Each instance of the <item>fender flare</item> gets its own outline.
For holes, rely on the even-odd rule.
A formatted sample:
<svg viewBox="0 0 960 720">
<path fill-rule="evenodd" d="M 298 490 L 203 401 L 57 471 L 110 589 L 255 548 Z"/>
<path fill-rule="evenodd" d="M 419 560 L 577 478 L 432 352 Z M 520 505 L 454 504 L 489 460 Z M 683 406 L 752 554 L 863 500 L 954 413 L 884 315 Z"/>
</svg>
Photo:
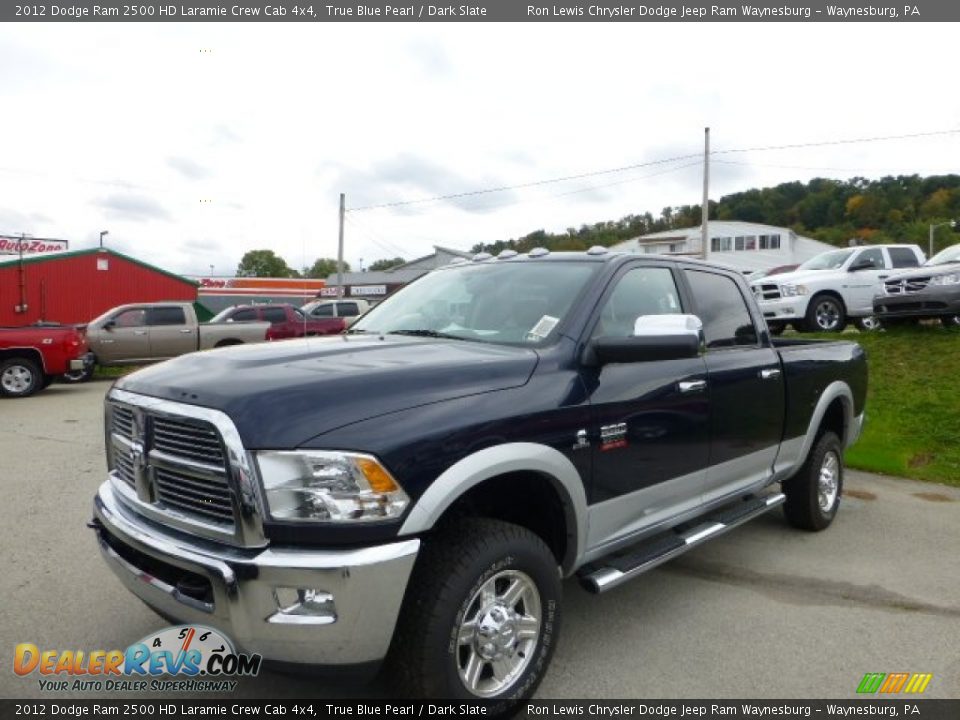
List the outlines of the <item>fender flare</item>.
<svg viewBox="0 0 960 720">
<path fill-rule="evenodd" d="M 854 403 L 852 391 L 846 383 L 838 380 L 831 383 L 823 390 L 812 414 L 799 456 L 799 463 L 805 461 L 811 449 L 818 430 L 829 407 L 836 399 L 840 399 L 844 418 L 843 437 L 840 438 L 843 445 L 848 446 L 852 435 L 851 430 L 854 425 Z"/>
<path fill-rule="evenodd" d="M 422 533 L 433 528 L 445 511 L 458 499 L 471 489 L 492 478 L 514 472 L 533 472 L 546 478 L 558 493 L 566 514 L 568 547 L 561 564 L 565 575 L 577 566 L 584 552 L 587 534 L 587 505 L 583 479 L 569 459 L 554 448 L 536 443 L 517 442 L 498 445 L 475 452 L 452 465 L 435 480 L 412 508 L 399 532 L 400 536 Z"/>
</svg>

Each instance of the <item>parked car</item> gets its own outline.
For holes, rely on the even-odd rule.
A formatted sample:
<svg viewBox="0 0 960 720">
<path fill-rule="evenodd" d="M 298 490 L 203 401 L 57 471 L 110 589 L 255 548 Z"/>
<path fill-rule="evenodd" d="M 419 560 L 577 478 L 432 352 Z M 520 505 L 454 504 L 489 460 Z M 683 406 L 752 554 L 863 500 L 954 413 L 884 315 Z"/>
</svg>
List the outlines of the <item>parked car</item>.
<svg viewBox="0 0 960 720">
<path fill-rule="evenodd" d="M 915 268 L 923 263 L 924 255 L 917 245 L 872 245 L 827 251 L 799 265 L 795 271 L 751 282 L 751 286 L 772 333 L 779 334 L 788 323 L 799 331 L 841 332 L 851 319 L 862 329 L 872 329 L 876 324 L 873 309 L 873 300 L 882 282 L 896 269 Z"/>
<path fill-rule="evenodd" d="M 211 322 L 240 322 L 261 321 L 270 322 L 270 327 L 267 332 L 267 340 L 276 340 L 309 336 L 339 334 L 347 327 L 344 318 L 334 317 L 311 318 L 305 315 L 302 311 L 290 304 L 272 304 L 270 305 L 237 305 L 225 309 L 212 318 Z"/>
<path fill-rule="evenodd" d="M 599 247 L 584 253 L 550 253 L 546 250 L 437 268 L 383 301 L 340 337 L 275 343 L 252 354 L 229 348 L 213 357 L 198 353 L 120 378 L 106 399 L 105 432 L 108 475 L 94 498 L 94 522 L 103 558 L 125 587 L 164 617 L 187 623 L 215 623 L 243 649 L 274 661 L 370 672 L 386 657 L 398 689 L 415 697 L 514 700 L 531 695 L 546 672 L 563 628 L 562 577 L 577 576 L 589 591 L 602 593 L 781 504 L 791 525 L 821 531 L 833 522 L 843 491 L 843 452 L 861 433 L 867 385 L 866 359 L 859 345 L 847 342 L 772 340 L 747 283 L 738 272 L 692 260 L 613 253 Z"/>
<path fill-rule="evenodd" d="M 7 397 L 26 397 L 46 388 L 56 377 L 70 371 L 82 372 L 93 365 L 93 357 L 89 350 L 83 328 L 46 324 L 41 326 L 10 328 L 0 328 L 0 395 Z"/>
<path fill-rule="evenodd" d="M 915 271 L 894 274 L 885 279 L 881 287 L 882 291 L 873 301 L 874 312 L 881 323 L 889 323 L 898 321 L 937 318 L 947 327 L 960 327 L 960 243 L 947 248 L 935 255 Z"/>
<path fill-rule="evenodd" d="M 164 303 L 128 304 L 113 308 L 90 322 L 86 327 L 86 335 L 97 365 L 107 366 L 151 363 L 199 350 L 265 341 L 269 322 L 235 323 L 199 323 L 193 305 L 185 302 Z M 71 381 L 77 382 L 87 380 L 94 370 L 92 366 L 81 372 L 71 373 L 64 377 Z"/>
<path fill-rule="evenodd" d="M 306 304 L 300 309 L 306 314 L 315 318 L 340 317 L 345 319 L 348 327 L 371 308 L 370 301 L 358 298 L 340 300 L 327 300 L 315 301 Z"/>
</svg>

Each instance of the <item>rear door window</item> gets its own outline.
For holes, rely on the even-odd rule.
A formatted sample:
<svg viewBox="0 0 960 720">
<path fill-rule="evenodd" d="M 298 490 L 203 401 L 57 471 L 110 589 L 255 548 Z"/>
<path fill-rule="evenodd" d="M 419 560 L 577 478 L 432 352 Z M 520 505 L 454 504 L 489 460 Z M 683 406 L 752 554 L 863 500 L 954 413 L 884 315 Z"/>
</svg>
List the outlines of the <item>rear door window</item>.
<svg viewBox="0 0 960 720">
<path fill-rule="evenodd" d="M 186 325 L 186 316 L 182 307 L 158 307 L 148 309 L 147 318 L 148 325 L 153 326 Z"/>
<path fill-rule="evenodd" d="M 758 345 L 758 335 L 749 311 L 747 303 L 736 282 L 728 276 L 700 270 L 686 270 L 686 276 L 691 287 L 697 307 L 697 313 L 703 323 L 707 349 Z"/>
<path fill-rule="evenodd" d="M 236 322 L 254 321 L 257 320 L 256 310 L 252 309 L 242 309 L 235 312 L 234 314 L 230 316 L 229 321 Z"/>
<path fill-rule="evenodd" d="M 891 259 L 893 268 L 910 268 L 919 266 L 919 261 L 914 251 L 908 248 L 895 247 L 887 249 Z"/>
<path fill-rule="evenodd" d="M 268 321 L 272 324 L 278 324 L 286 321 L 286 314 L 283 308 L 264 308 L 262 311 L 262 316 L 264 320 Z"/>
<path fill-rule="evenodd" d="M 358 305 L 354 303 L 347 302 L 338 304 L 338 314 L 341 316 L 355 316 L 359 314 Z"/>
</svg>

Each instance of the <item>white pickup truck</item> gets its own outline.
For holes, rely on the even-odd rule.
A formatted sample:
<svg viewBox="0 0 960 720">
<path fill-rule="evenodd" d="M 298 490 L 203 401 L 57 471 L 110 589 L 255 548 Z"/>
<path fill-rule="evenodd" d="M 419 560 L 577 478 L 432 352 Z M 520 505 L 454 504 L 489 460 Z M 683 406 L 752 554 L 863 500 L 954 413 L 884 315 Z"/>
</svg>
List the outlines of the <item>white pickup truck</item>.
<svg viewBox="0 0 960 720">
<path fill-rule="evenodd" d="M 871 245 L 828 251 L 812 258 L 792 272 L 759 279 L 750 284 L 772 334 L 780 334 L 788 323 L 798 331 L 841 332 L 851 319 L 862 329 L 875 329 L 879 325 L 873 314 L 873 298 L 880 292 L 883 279 L 897 270 L 916 268 L 926 259 L 917 245 Z"/>
</svg>

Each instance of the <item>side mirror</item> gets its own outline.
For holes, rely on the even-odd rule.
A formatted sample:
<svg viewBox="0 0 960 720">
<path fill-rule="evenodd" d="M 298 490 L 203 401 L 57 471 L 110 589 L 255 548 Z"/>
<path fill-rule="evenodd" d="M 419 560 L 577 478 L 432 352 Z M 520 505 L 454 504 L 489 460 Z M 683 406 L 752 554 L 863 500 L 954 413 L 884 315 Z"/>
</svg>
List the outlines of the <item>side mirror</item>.
<svg viewBox="0 0 960 720">
<path fill-rule="evenodd" d="M 642 316 L 636 319 L 634 330 L 634 335 L 629 337 L 598 337 L 590 345 L 596 359 L 600 364 L 613 363 L 624 363 L 697 358 L 702 352 L 705 345 L 701 321 L 697 316 L 672 314 Z"/>
<path fill-rule="evenodd" d="M 876 266 L 873 260 L 868 259 L 858 261 L 852 265 L 848 268 L 848 272 L 857 272 L 859 271 L 876 269 Z"/>
</svg>

